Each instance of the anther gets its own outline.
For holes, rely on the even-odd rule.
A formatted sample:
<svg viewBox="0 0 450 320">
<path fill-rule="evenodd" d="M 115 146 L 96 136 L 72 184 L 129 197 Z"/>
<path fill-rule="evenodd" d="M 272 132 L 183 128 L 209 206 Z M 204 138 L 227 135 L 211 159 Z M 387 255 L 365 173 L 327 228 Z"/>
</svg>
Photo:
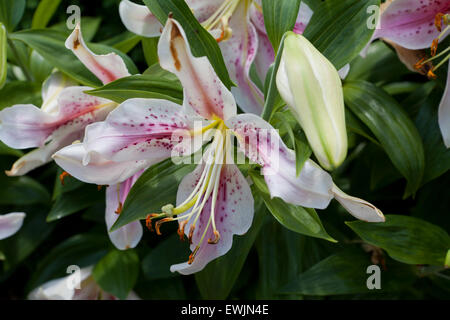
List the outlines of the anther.
<svg viewBox="0 0 450 320">
<path fill-rule="evenodd" d="M 104 185 L 97 185 L 97 190 L 100 191 L 102 190 L 103 186 Z"/>
<path fill-rule="evenodd" d="M 422 68 L 423 66 L 423 64 L 426 59 L 424 56 L 423 58 L 418 61 L 414 66 L 414 68 L 418 70 Z"/>
<path fill-rule="evenodd" d="M 220 238 L 220 233 L 216 230 L 214 230 L 214 234 L 215 238 L 214 239 L 210 239 L 208 240 L 208 244 L 217 244 L 219 242 Z"/>
<path fill-rule="evenodd" d="M 430 69 L 427 74 L 428 78 L 431 79 L 435 79 L 437 78 L 436 73 L 435 75 L 432 69 Z"/>
<path fill-rule="evenodd" d="M 119 202 L 118 206 L 115 212 L 117 214 L 121 214 L 121 213 L 123 209 L 123 203 L 121 202 Z"/>
<path fill-rule="evenodd" d="M 441 32 L 442 30 L 442 19 L 445 15 L 442 13 L 438 13 L 435 17 L 435 25 L 438 31 Z"/>
<path fill-rule="evenodd" d="M 192 225 L 191 226 L 189 232 L 188 239 L 190 244 L 192 244 L 192 240 L 195 228 L 195 224 L 194 224 Z"/>
<path fill-rule="evenodd" d="M 174 220 L 171 218 L 165 218 L 160 220 L 155 223 L 155 228 L 157 235 L 162 235 L 160 231 L 160 227 L 162 223 L 168 222 Z"/>
<path fill-rule="evenodd" d="M 189 257 L 188 264 L 191 265 L 194 261 L 196 255 L 200 247 L 199 246 L 198 244 L 192 253 L 191 253 Z"/>
<path fill-rule="evenodd" d="M 184 240 L 185 227 L 188 222 L 189 221 L 184 221 L 182 222 L 181 222 L 177 231 L 177 232 L 179 236 L 181 241 L 185 241 Z"/>
<path fill-rule="evenodd" d="M 154 231 L 152 225 L 152 219 L 158 216 L 158 214 L 148 214 L 146 218 L 146 227 L 152 232 Z"/>
<path fill-rule="evenodd" d="M 431 56 L 435 57 L 434 56 L 436 55 L 439 42 L 439 39 L 434 39 L 431 46 Z"/>
<path fill-rule="evenodd" d="M 64 181 L 66 177 L 70 177 L 71 176 L 68 172 L 64 171 L 60 174 L 59 178 L 60 180 L 60 181 L 63 186 L 65 185 Z"/>
</svg>

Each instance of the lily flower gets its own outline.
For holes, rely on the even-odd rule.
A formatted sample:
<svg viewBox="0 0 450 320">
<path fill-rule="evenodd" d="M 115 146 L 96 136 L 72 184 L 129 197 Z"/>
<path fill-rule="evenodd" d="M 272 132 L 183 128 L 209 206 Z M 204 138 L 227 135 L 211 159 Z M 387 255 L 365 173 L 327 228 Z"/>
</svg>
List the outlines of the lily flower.
<svg viewBox="0 0 450 320">
<path fill-rule="evenodd" d="M 218 42 L 231 78 L 237 85 L 231 90 L 239 106 L 246 112 L 261 114 L 264 102 L 264 94 L 250 78 L 249 73 L 253 62 L 259 77 L 264 80 L 269 67 L 274 61 L 274 51 L 268 37 L 265 29 L 260 0 L 186 0 L 194 15 L 202 25 Z M 119 9 L 120 16 L 125 26 L 132 32 L 145 37 L 156 37 L 161 35 L 162 25 L 146 6 L 136 4 L 128 0 L 122 0 Z M 298 14 L 297 22 L 293 31 L 297 33 L 303 32 L 313 13 L 311 9 L 302 1 Z"/>
<path fill-rule="evenodd" d="M 19 212 L 15 212 L 7 214 L 3 215 L 0 215 L 0 240 L 7 238 L 13 235 L 22 227 L 23 221 L 26 215 L 25 213 Z"/>
<path fill-rule="evenodd" d="M 57 279 L 55 279 L 45 283 L 31 291 L 28 296 L 28 300 L 117 300 L 118 298 L 111 294 L 101 289 L 92 276 L 93 267 L 91 266 L 82 269 L 67 276 Z M 132 290 L 126 299 L 127 300 L 141 300 Z"/>
<path fill-rule="evenodd" d="M 182 107 L 170 101 L 155 99 L 131 99 L 126 101 L 110 114 L 104 122 L 88 125 L 83 143 L 62 149 L 53 156 L 57 164 L 77 178 L 89 180 L 89 173 L 104 165 L 114 167 L 109 183 L 117 183 L 117 177 L 123 178 L 141 170 L 142 160 L 149 164 L 156 163 L 177 154 L 186 156 L 198 150 L 198 146 L 188 149 L 186 139 L 190 138 L 208 144 L 205 148 L 203 159 L 192 173 L 183 178 L 178 189 L 176 205 L 168 204 L 161 209 L 161 213 L 150 214 L 147 218 L 147 226 L 151 229 L 153 220 L 158 220 L 154 226 L 159 235 L 162 222 L 178 221 L 180 237 L 188 236 L 192 252 L 187 262 L 171 266 L 171 271 L 189 274 L 202 270 L 208 262 L 226 253 L 231 248 L 233 236 L 245 234 L 253 221 L 254 201 L 248 182 L 234 162 L 232 155 L 232 136 L 240 142 L 238 147 L 251 161 L 260 164 L 272 197 L 279 197 L 292 204 L 324 209 L 334 197 L 354 216 L 369 221 L 385 221 L 382 213 L 368 202 L 347 195 L 335 186 L 330 175 L 311 160 L 307 161 L 298 177 L 294 152 L 286 147 L 275 129 L 259 116 L 252 114 L 237 114 L 237 106 L 232 94 L 220 80 L 206 57 L 193 57 L 184 31 L 178 22 L 169 17 L 158 44 L 158 53 L 161 66 L 178 77 L 184 89 L 184 99 Z M 121 167 L 119 163 L 126 163 L 127 167 Z M 134 170 L 129 169 L 136 162 Z"/>
<path fill-rule="evenodd" d="M 415 68 L 418 70 L 422 69 L 424 65 L 438 58 L 442 58 L 438 64 L 427 71 L 429 78 L 436 78 L 435 71 L 450 59 L 450 46 L 437 55 L 438 44 L 446 37 L 450 34 L 450 2 L 437 0 L 395 0 L 384 7 L 380 18 L 379 28 L 374 32 L 374 39 L 379 38 L 387 39 L 395 44 L 405 48 L 413 50 L 431 48 L 431 58 L 428 59 L 424 58 L 416 63 Z M 438 116 L 441 131 L 445 145 L 450 148 L 450 82 L 447 78 L 447 83 L 443 98 L 440 104 Z"/>
<path fill-rule="evenodd" d="M 20 149 L 37 148 L 19 159 L 6 174 L 10 176 L 21 176 L 38 167 L 51 161 L 51 156 L 58 150 L 83 137 L 84 129 L 90 123 L 104 120 L 109 112 L 115 108 L 117 104 L 109 100 L 92 96 L 83 92 L 93 88 L 82 86 L 77 86 L 60 73 L 56 72 L 52 74 L 42 87 L 43 104 L 41 108 L 28 104 L 21 104 L 3 109 L 0 113 L 0 140 L 12 148 Z M 116 79 L 129 75 L 125 64 L 121 58 L 113 52 L 107 55 L 96 55 L 85 45 L 79 25 L 77 26 L 67 40 L 66 45 L 85 65 L 91 71 L 105 84 Z"/>
<path fill-rule="evenodd" d="M 291 32 L 285 38 L 282 56 L 276 78 L 277 86 L 280 94 L 302 127 L 313 151 L 323 168 L 331 170 L 339 166 L 345 159 L 347 152 L 347 134 L 346 130 L 343 93 L 341 80 L 337 70 L 329 60 L 324 56 L 304 37 Z"/>
</svg>

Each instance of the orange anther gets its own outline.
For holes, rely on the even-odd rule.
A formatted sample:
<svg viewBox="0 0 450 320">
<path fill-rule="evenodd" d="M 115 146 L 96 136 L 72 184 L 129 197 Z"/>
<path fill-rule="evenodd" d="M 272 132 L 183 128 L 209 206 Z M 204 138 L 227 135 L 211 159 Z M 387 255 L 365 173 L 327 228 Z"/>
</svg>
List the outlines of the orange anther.
<svg viewBox="0 0 450 320">
<path fill-rule="evenodd" d="M 146 218 L 146 227 L 152 232 L 154 231 L 152 225 L 152 219 L 157 216 L 159 215 L 157 214 L 148 214 Z"/>
<path fill-rule="evenodd" d="M 438 31 L 441 32 L 442 30 L 442 19 L 445 15 L 442 13 L 438 13 L 435 17 L 435 25 Z"/>
<path fill-rule="evenodd" d="M 191 265 L 194 261 L 196 255 L 200 247 L 197 245 L 193 252 L 190 255 L 188 260 L 188 264 Z"/>
<path fill-rule="evenodd" d="M 101 185 L 97 185 L 97 190 L 100 191 L 102 190 L 103 186 Z"/>
<path fill-rule="evenodd" d="M 177 231 L 177 232 L 179 236 L 181 241 L 185 241 L 184 240 L 185 227 L 188 221 L 184 221 L 182 222 L 181 222 L 179 227 Z"/>
<path fill-rule="evenodd" d="M 436 54 L 439 42 L 439 39 L 434 39 L 431 46 L 431 56 L 435 56 Z"/>
<path fill-rule="evenodd" d="M 220 238 L 220 233 L 216 230 L 214 230 L 214 234 L 215 238 L 213 239 L 209 239 L 208 242 L 210 244 L 217 244 L 219 242 Z"/>
<path fill-rule="evenodd" d="M 194 231 L 195 229 L 195 225 L 193 225 L 195 224 L 191 225 L 189 232 L 188 239 L 190 244 L 192 244 L 192 240 Z"/>
<path fill-rule="evenodd" d="M 64 180 L 66 177 L 70 177 L 71 175 L 65 171 L 64 171 L 60 174 L 59 178 L 61 182 L 61 184 L 64 186 L 65 185 Z"/>
<path fill-rule="evenodd" d="M 421 59 L 414 65 L 414 68 L 418 70 L 422 68 L 423 66 L 423 62 L 424 62 L 426 58 L 425 57 Z"/>
<path fill-rule="evenodd" d="M 434 74 L 432 69 L 428 71 L 427 75 L 429 79 L 435 79 L 437 78 L 436 74 Z"/>
<path fill-rule="evenodd" d="M 119 202 L 118 206 L 115 212 L 116 214 L 120 214 L 122 212 L 123 208 L 123 203 L 121 202 Z"/>
<path fill-rule="evenodd" d="M 174 220 L 171 218 L 165 218 L 160 220 L 155 223 L 155 228 L 157 235 L 162 235 L 160 231 L 160 227 L 162 223 L 168 222 Z"/>
</svg>

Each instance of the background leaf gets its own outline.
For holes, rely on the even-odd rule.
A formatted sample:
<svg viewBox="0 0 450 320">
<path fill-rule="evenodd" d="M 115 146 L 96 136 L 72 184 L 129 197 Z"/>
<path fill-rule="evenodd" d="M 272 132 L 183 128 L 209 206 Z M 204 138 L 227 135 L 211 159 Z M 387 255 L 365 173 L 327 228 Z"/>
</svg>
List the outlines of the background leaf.
<svg viewBox="0 0 450 320">
<path fill-rule="evenodd" d="M 49 22 L 62 0 L 41 0 L 33 16 L 31 27 L 34 29 L 45 28 Z"/>
</svg>

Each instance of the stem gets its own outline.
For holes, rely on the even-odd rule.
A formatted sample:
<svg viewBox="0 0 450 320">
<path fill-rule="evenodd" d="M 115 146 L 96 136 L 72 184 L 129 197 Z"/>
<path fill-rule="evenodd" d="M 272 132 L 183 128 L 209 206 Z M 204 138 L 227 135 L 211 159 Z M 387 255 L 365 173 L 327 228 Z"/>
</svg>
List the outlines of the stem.
<svg viewBox="0 0 450 320">
<path fill-rule="evenodd" d="M 7 40 L 12 52 L 13 52 L 14 55 L 19 66 L 22 70 L 27 80 L 31 82 L 34 81 L 33 77 L 29 71 L 26 67 L 24 63 L 21 59 L 16 47 L 13 41 L 9 38 L 8 33 L 7 36 Z"/>
</svg>

